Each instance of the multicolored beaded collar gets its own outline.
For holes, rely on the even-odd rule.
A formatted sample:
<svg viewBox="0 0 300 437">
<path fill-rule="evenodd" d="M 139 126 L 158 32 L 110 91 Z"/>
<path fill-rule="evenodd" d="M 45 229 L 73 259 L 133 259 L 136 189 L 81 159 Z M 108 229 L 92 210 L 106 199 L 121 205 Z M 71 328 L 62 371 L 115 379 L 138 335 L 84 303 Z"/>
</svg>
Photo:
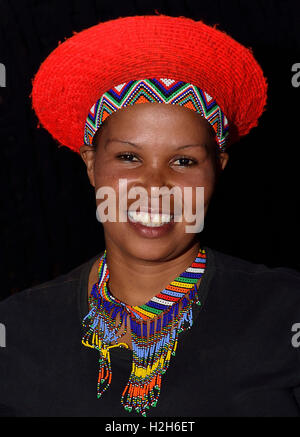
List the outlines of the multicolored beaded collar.
<svg viewBox="0 0 300 437">
<path fill-rule="evenodd" d="M 131 334 L 133 356 L 132 371 L 121 398 L 121 403 L 128 412 L 134 410 L 146 417 L 148 408 L 157 406 L 160 392 L 162 375 L 167 371 L 171 357 L 175 355 L 180 332 L 190 329 L 193 323 L 192 308 L 193 304 L 201 305 L 198 296 L 196 284 L 203 275 L 206 267 L 206 251 L 200 248 L 198 254 L 191 265 L 164 289 L 145 304 L 140 306 L 129 306 L 112 296 L 108 289 L 109 273 L 106 261 L 106 250 L 100 259 L 99 264 L 99 280 L 93 287 L 89 298 L 90 310 L 83 320 L 83 326 L 87 328 L 82 340 L 83 345 L 99 350 L 100 356 L 99 376 L 97 387 L 97 397 L 101 397 L 110 385 L 112 377 L 110 354 L 110 348 L 125 346 L 127 349 L 128 345 L 117 341 L 126 334 L 129 319 Z"/>
</svg>

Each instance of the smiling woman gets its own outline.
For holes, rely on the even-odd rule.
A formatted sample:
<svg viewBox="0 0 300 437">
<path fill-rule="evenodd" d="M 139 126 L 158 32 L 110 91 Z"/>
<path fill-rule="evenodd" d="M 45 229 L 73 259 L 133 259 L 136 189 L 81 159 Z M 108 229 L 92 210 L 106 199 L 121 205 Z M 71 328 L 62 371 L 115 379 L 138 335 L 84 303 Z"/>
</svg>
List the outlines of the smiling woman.
<svg viewBox="0 0 300 437">
<path fill-rule="evenodd" d="M 99 218 L 103 219 L 103 205 L 109 205 L 102 195 L 103 189 L 112 194 L 114 211 L 103 224 L 106 250 L 69 273 L 7 299 L 0 304 L 0 319 L 7 328 L 7 346 L 0 351 L 0 407 L 15 416 L 159 416 L 163 417 L 232 416 L 300 416 L 300 356 L 292 336 L 294 323 L 300 320 L 300 274 L 293 270 L 282 268 L 273 269 L 236 258 L 202 245 L 200 230 L 190 231 L 191 218 L 196 222 L 206 216 L 212 196 L 229 159 L 227 148 L 256 126 L 266 104 L 266 80 L 252 53 L 223 32 L 191 19 L 158 15 L 120 18 L 100 24 L 77 34 L 59 46 L 44 62 L 34 78 L 32 95 L 33 107 L 41 123 L 60 143 L 79 153 L 85 163 L 89 180 L 95 192 L 95 200 Z M 124 203 L 123 190 L 125 182 L 130 194 Z M 98 358 L 90 349 L 98 351 Z"/>
<path fill-rule="evenodd" d="M 145 188 L 150 195 L 152 187 L 178 187 L 182 193 L 185 187 L 191 187 L 194 195 L 192 199 L 192 211 L 196 212 L 196 204 L 195 187 L 204 187 L 204 215 L 207 210 L 209 202 L 214 190 L 216 174 L 214 156 L 212 150 L 218 147 L 209 122 L 197 113 L 186 108 L 174 105 L 159 105 L 155 103 L 146 103 L 123 108 L 109 117 L 103 133 L 97 138 L 96 147 L 84 145 L 79 150 L 86 164 L 89 178 L 96 192 L 104 185 L 114 188 L 119 206 L 119 179 L 126 179 L 128 188 L 139 186 Z M 174 265 L 167 274 L 160 278 L 155 288 L 162 289 L 164 284 L 176 276 L 177 269 L 183 270 L 187 259 L 195 257 L 198 249 L 194 234 L 186 232 L 187 223 L 184 216 L 181 222 L 172 221 L 154 229 L 141 223 L 142 218 L 133 225 L 131 220 L 122 223 L 117 215 L 117 223 L 103 223 L 106 240 L 107 254 L 114 253 L 114 260 L 125 255 L 128 264 L 134 268 L 134 264 L 146 261 L 166 261 L 183 257 L 182 264 Z M 128 283 L 128 276 L 121 273 L 125 283 L 115 293 L 121 293 L 123 297 L 136 295 L 152 297 L 154 281 L 152 270 L 149 265 L 149 277 L 143 286 L 144 278 L 137 278 L 135 284 Z M 221 169 L 225 168 L 228 158 L 227 152 L 218 152 L 217 158 Z M 110 269 L 115 270 L 113 258 L 110 263 Z M 173 201 L 169 213 L 174 214 L 174 203 Z M 160 215 L 164 212 L 160 204 Z M 150 204 L 148 212 L 151 218 Z"/>
</svg>

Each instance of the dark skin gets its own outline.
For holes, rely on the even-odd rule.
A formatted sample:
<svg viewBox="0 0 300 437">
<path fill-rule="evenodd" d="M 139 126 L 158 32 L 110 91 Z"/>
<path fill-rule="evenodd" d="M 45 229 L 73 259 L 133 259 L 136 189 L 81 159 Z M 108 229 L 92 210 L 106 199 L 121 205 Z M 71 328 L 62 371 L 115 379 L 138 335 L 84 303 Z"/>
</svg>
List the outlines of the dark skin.
<svg viewBox="0 0 300 437">
<path fill-rule="evenodd" d="M 216 144 L 214 132 L 208 121 L 195 112 L 181 106 L 152 103 L 144 103 L 131 106 L 118 111 L 108 117 L 96 138 L 96 147 L 83 145 L 80 149 L 80 154 L 86 165 L 89 179 L 96 192 L 102 186 L 114 187 L 118 197 L 119 178 L 126 178 L 128 182 L 128 191 L 132 185 L 145 187 L 150 198 L 151 187 L 193 187 L 200 186 L 204 187 L 204 215 L 205 215 L 216 184 L 216 169 L 223 170 L 228 162 L 228 154 L 223 152 L 214 157 Z M 186 221 L 175 223 L 171 231 L 159 238 L 144 238 L 137 233 L 128 222 L 122 223 L 103 222 L 107 258 L 110 274 L 109 287 L 111 292 L 115 297 L 129 305 L 143 305 L 163 289 L 179 274 L 189 266 L 198 253 L 199 241 L 196 234 L 185 232 Z M 88 293 L 97 279 L 98 260 L 90 271 Z M 128 206 L 135 201 L 128 199 Z"/>
</svg>

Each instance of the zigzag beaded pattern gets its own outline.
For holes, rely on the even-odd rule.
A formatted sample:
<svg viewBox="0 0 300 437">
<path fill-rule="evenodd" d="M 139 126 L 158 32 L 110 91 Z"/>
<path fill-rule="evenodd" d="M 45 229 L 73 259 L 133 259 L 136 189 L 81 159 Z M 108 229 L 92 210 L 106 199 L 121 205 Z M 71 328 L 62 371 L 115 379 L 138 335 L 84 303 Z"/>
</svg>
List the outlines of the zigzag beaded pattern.
<svg viewBox="0 0 300 437">
<path fill-rule="evenodd" d="M 100 259 L 99 266 L 99 281 L 93 286 L 90 298 L 91 310 L 84 318 L 83 325 L 88 328 L 82 339 L 83 345 L 98 350 L 100 354 L 97 390 L 97 398 L 101 397 L 111 384 L 112 376 L 110 349 L 121 346 L 128 346 L 122 342 L 122 336 L 127 333 L 127 318 L 128 312 L 132 343 L 132 367 L 130 375 L 121 397 L 121 403 L 128 412 L 134 410 L 146 418 L 148 409 L 156 406 L 160 396 L 162 377 L 167 371 L 172 356 L 176 354 L 179 334 L 191 328 L 193 324 L 193 304 L 201 305 L 198 295 L 196 282 L 204 273 L 206 266 L 206 253 L 204 249 L 199 249 L 198 253 L 192 264 L 163 290 L 143 306 L 128 306 L 112 296 L 106 285 L 109 279 L 109 270 L 106 263 L 106 250 Z M 125 327 L 123 333 L 119 331 L 124 321 Z M 116 323 L 116 317 L 119 312 L 121 320 Z M 157 315 L 156 326 L 154 319 Z"/>
<path fill-rule="evenodd" d="M 103 94 L 91 108 L 85 123 L 84 136 L 84 143 L 87 145 L 92 145 L 92 141 L 95 134 L 98 129 L 108 116 L 120 109 L 127 106 L 141 103 L 154 102 L 169 104 L 174 104 L 188 108 L 198 113 L 206 119 L 215 130 L 218 145 L 221 150 L 225 150 L 227 136 L 229 131 L 228 120 L 214 99 L 207 93 L 196 86 L 184 82 L 161 78 L 160 79 L 152 78 L 153 79 L 136 80 L 132 80 L 114 87 Z"/>
<path fill-rule="evenodd" d="M 101 298 L 107 302 L 114 303 L 125 306 L 132 316 L 139 320 L 145 320 L 154 318 L 169 310 L 171 306 L 179 302 L 184 296 L 189 291 L 195 287 L 195 285 L 205 272 L 206 262 L 206 254 L 204 249 L 200 249 L 197 256 L 189 268 L 188 268 L 171 282 L 167 287 L 145 304 L 140 306 L 132 306 L 126 305 L 113 296 L 111 294 L 107 288 L 106 283 L 108 282 L 109 276 L 106 260 L 106 251 L 100 259 L 99 268 L 99 279 L 97 287 L 94 288 L 91 295 L 97 299 Z"/>
</svg>

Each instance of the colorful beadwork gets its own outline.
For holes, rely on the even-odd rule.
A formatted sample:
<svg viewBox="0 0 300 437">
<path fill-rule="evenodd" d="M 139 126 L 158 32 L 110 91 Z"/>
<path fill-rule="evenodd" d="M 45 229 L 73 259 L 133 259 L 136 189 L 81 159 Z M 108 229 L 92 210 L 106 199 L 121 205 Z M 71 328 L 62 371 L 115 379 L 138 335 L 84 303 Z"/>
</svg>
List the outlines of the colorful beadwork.
<svg viewBox="0 0 300 437">
<path fill-rule="evenodd" d="M 140 103 L 155 102 L 169 104 L 174 104 L 186 107 L 200 114 L 211 124 L 215 131 L 218 145 L 221 150 L 225 150 L 227 136 L 229 131 L 228 120 L 214 99 L 207 93 L 196 86 L 184 82 L 161 78 L 159 79 L 151 78 L 153 79 L 136 80 L 132 80 L 114 87 L 103 94 L 91 108 L 85 123 L 84 136 L 84 143 L 87 145 L 92 145 L 92 140 L 96 132 L 105 119 L 114 112 L 126 106 Z"/>
<path fill-rule="evenodd" d="M 112 296 L 108 289 L 109 273 L 106 261 L 106 250 L 100 259 L 99 264 L 99 280 L 93 287 L 89 299 L 90 311 L 83 320 L 83 326 L 87 328 L 81 342 L 86 346 L 97 349 L 100 353 L 99 366 L 99 375 L 97 387 L 97 397 L 101 397 L 108 388 L 111 382 L 112 376 L 110 353 L 111 348 L 124 346 L 128 347 L 126 343 L 117 342 L 120 338 L 126 334 L 129 320 L 130 325 L 133 356 L 132 369 L 129 379 L 121 398 L 121 403 L 128 412 L 134 410 L 146 417 L 148 408 L 157 406 L 160 392 L 162 376 L 168 369 L 171 357 L 175 355 L 180 332 L 190 329 L 193 323 L 192 310 L 193 304 L 201 305 L 198 296 L 196 284 L 205 272 L 206 262 L 206 251 L 200 248 L 198 254 L 191 266 L 178 276 L 162 291 L 145 304 L 140 306 L 129 306 Z M 117 324 L 117 314 L 119 319 Z"/>
</svg>

